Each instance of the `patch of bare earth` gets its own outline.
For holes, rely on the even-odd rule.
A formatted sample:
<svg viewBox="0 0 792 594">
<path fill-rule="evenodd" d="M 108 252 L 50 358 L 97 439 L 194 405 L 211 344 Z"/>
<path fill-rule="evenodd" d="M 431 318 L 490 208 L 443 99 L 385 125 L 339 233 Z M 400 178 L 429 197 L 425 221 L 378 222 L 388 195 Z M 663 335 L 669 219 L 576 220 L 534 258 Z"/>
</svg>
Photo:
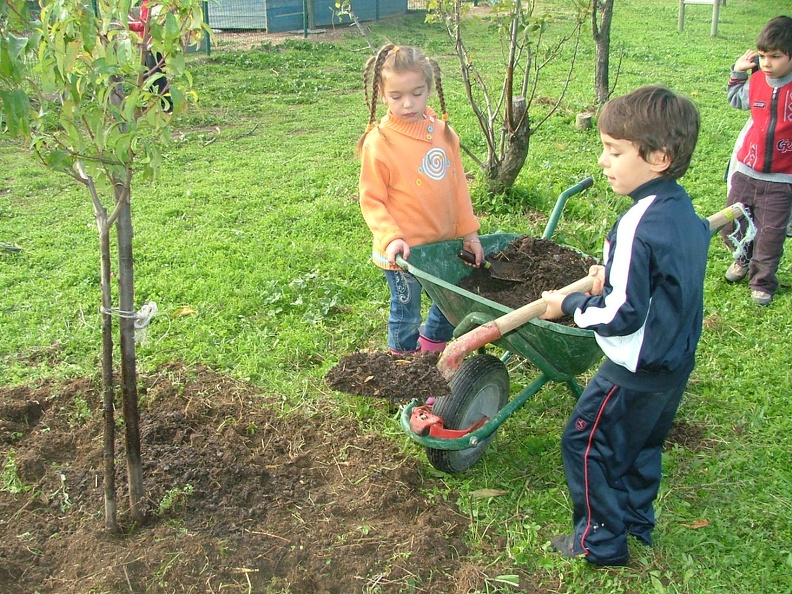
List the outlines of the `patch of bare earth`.
<svg viewBox="0 0 792 594">
<path fill-rule="evenodd" d="M 119 513 L 124 535 L 111 535 L 103 529 L 102 421 L 96 418 L 80 424 L 77 413 L 83 400 L 98 417 L 101 395 L 92 380 L 81 379 L 0 390 L 0 453 L 7 466 L 12 458 L 24 492 L 0 491 L 0 591 L 4 594 L 110 592 L 114 593 L 243 592 L 343 593 L 358 592 L 468 592 L 472 577 L 483 581 L 484 569 L 466 559 L 468 522 L 452 501 L 437 500 L 425 495 L 428 478 L 387 439 L 361 430 L 355 421 L 335 415 L 331 402 L 305 413 L 279 414 L 281 403 L 267 399 L 253 387 L 201 367 L 193 370 L 174 363 L 141 380 L 141 423 L 144 481 L 151 516 L 145 526 L 132 526 L 125 511 Z M 127 508 L 124 452 L 116 451 L 119 508 Z M 532 587 L 538 576 L 525 574 L 521 579 Z"/>
</svg>

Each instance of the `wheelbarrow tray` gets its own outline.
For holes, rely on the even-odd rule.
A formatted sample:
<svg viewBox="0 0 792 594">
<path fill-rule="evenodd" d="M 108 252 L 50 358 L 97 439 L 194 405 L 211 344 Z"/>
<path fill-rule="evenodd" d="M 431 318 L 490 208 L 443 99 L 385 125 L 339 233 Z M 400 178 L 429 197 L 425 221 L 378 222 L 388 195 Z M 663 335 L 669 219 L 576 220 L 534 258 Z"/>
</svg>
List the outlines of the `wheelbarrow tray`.
<svg viewBox="0 0 792 594">
<path fill-rule="evenodd" d="M 422 287 L 447 318 L 455 327 L 454 336 L 458 337 L 475 328 L 510 312 L 512 308 L 488 299 L 457 286 L 462 279 L 472 274 L 472 269 L 459 260 L 456 255 L 462 245 L 459 240 L 427 244 L 411 248 L 407 268 L 418 280 Z M 552 381 L 567 382 L 575 376 L 582 374 L 603 358 L 603 354 L 591 331 L 542 320 L 534 319 L 504 335 L 493 343 L 501 348 L 524 357 L 530 361 Z M 502 250 L 509 246 L 520 234 L 497 233 L 479 236 L 486 254 Z"/>
</svg>

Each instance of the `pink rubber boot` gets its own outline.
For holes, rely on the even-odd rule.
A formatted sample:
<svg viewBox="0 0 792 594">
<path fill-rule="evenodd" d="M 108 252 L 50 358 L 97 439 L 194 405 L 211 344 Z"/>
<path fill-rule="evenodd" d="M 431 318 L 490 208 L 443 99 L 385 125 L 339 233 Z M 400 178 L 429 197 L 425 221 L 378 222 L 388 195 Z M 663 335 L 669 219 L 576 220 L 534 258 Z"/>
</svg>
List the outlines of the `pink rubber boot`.
<svg viewBox="0 0 792 594">
<path fill-rule="evenodd" d="M 423 335 L 419 335 L 418 342 L 420 352 L 442 352 L 444 349 L 447 343 L 446 341 L 436 341 L 429 339 Z"/>
</svg>

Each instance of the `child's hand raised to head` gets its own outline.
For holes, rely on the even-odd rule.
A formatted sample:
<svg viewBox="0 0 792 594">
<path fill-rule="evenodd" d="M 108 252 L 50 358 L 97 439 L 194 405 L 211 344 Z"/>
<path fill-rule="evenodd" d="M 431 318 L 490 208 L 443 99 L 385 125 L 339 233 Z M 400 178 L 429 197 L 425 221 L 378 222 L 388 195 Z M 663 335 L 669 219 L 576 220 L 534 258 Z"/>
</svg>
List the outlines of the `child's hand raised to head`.
<svg viewBox="0 0 792 594">
<path fill-rule="evenodd" d="M 750 72 L 757 64 L 756 59 L 758 55 L 758 52 L 754 50 L 747 50 L 744 54 L 737 59 L 733 67 L 734 70 L 740 72 Z"/>
<path fill-rule="evenodd" d="M 385 252 L 389 265 L 396 265 L 396 256 L 401 254 L 403 259 L 408 260 L 410 253 L 410 247 L 403 239 L 396 239 L 389 243 Z"/>
</svg>

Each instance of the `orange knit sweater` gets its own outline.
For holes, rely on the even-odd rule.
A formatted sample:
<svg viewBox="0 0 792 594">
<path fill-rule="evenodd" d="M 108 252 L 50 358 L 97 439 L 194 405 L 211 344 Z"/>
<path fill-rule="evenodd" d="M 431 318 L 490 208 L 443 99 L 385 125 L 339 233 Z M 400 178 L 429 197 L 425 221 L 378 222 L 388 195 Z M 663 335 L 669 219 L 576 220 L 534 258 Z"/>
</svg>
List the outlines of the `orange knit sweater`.
<svg viewBox="0 0 792 594">
<path fill-rule="evenodd" d="M 362 214 L 373 235 L 372 260 L 383 269 L 399 269 L 388 264 L 385 251 L 389 243 L 396 239 L 403 239 L 410 247 L 437 241 L 451 240 L 479 230 L 480 225 L 474 214 L 462 164 L 458 137 L 452 130 L 450 140 L 445 133 L 446 123 L 438 118 L 428 107 L 424 119 L 415 123 L 408 123 L 386 115 L 378 127 L 370 132 L 364 142 L 361 153 L 362 162 L 359 185 Z"/>
</svg>

